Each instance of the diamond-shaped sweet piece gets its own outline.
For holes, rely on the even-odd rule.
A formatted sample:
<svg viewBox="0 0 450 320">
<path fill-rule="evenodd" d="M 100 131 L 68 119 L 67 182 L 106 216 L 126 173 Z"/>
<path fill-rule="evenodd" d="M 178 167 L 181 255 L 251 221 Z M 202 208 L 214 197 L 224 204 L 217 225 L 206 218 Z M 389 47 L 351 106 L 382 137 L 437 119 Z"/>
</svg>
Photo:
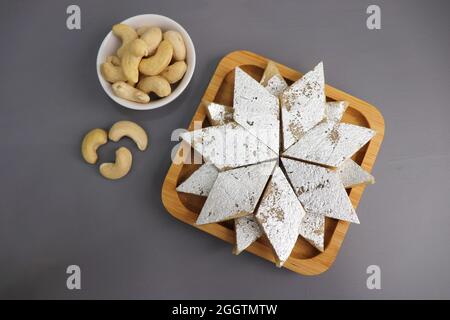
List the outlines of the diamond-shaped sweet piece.
<svg viewBox="0 0 450 320">
<path fill-rule="evenodd" d="M 363 169 L 355 162 L 351 159 L 348 159 L 341 164 L 337 169 L 337 172 L 345 188 L 350 188 L 360 184 L 371 184 L 375 183 L 374 177 L 369 173 Z"/>
<path fill-rule="evenodd" d="M 254 215 L 250 215 L 235 219 L 236 244 L 234 252 L 235 254 L 239 254 L 254 242 L 261 237 L 263 233 Z"/>
<path fill-rule="evenodd" d="M 279 266 L 283 265 L 290 255 L 298 237 L 300 224 L 305 213 L 302 206 L 292 188 L 281 170 L 278 166 L 272 176 L 263 195 L 259 206 L 255 214 L 256 218 L 268 239 L 276 254 Z"/>
<path fill-rule="evenodd" d="M 266 67 L 260 82 L 270 93 L 278 97 L 288 86 L 276 65 L 273 61 L 269 61 Z"/>
<path fill-rule="evenodd" d="M 284 90 L 288 87 L 287 83 L 281 75 L 274 75 L 268 82 L 266 86 L 265 87 L 270 93 L 277 97 L 281 95 Z"/>
<path fill-rule="evenodd" d="M 216 166 L 220 171 L 227 169 L 239 167 L 275 159 L 277 158 L 277 154 L 270 149 L 247 130 L 241 126 L 233 122 L 220 126 L 216 126 L 208 127 L 193 131 L 181 134 L 180 137 L 194 148 L 198 153 L 202 155 L 206 162 L 210 162 Z"/>
<path fill-rule="evenodd" d="M 326 120 L 331 121 L 337 122 L 341 121 L 342 117 L 346 110 L 348 106 L 348 102 L 344 101 L 336 101 L 334 102 L 326 102 L 325 107 L 325 116 Z"/>
<path fill-rule="evenodd" d="M 279 150 L 279 102 L 277 98 L 266 90 L 263 86 L 246 73 L 239 68 L 235 68 L 235 81 L 233 107 L 234 111 L 233 115 L 233 119 L 239 124 L 249 131 L 273 151 L 278 154 Z"/>
<path fill-rule="evenodd" d="M 205 224 L 219 222 L 249 215 L 253 213 L 262 193 L 275 165 L 276 161 L 270 161 L 258 164 L 226 171 L 220 172 L 198 217 L 196 224 L 200 225 Z"/>
<path fill-rule="evenodd" d="M 266 86 L 268 85 L 269 81 L 273 76 L 277 75 L 281 75 L 281 74 L 279 70 L 274 61 L 270 60 L 269 60 L 260 81 L 261 85 Z"/>
<path fill-rule="evenodd" d="M 307 213 L 313 213 L 322 214 L 328 217 L 351 222 L 360 223 L 354 209 L 343 185 L 335 171 L 319 166 L 286 158 L 282 158 L 282 162 L 286 171 L 288 177 L 299 200 Z"/>
<path fill-rule="evenodd" d="M 206 110 L 207 108 L 207 116 L 210 123 L 214 126 L 218 126 L 223 125 L 232 121 L 233 121 L 233 108 L 212 102 L 211 103 L 207 103 Z"/>
<path fill-rule="evenodd" d="M 304 238 L 312 245 L 320 251 L 324 250 L 325 221 L 325 217 L 323 214 L 312 212 L 306 212 L 300 225 L 299 232 L 300 236 Z"/>
<path fill-rule="evenodd" d="M 325 87 L 323 65 L 321 61 L 312 71 L 305 74 L 302 78 L 298 80 L 285 90 L 280 96 L 281 104 L 282 123 L 283 131 L 283 150 L 286 150 L 301 138 L 303 134 L 313 127 L 323 119 L 324 115 L 326 97 L 324 89 Z"/>
<path fill-rule="evenodd" d="M 345 123 L 338 123 L 331 121 L 326 121 L 319 124 L 307 132 L 302 138 L 282 154 L 286 156 L 297 159 L 311 162 L 331 167 L 337 167 L 342 164 L 345 160 L 349 158 L 368 142 L 375 134 L 375 131 L 367 128 Z"/>
<path fill-rule="evenodd" d="M 204 164 L 194 172 L 182 183 L 175 189 L 179 192 L 181 192 L 203 196 L 208 196 L 209 192 L 211 189 L 218 175 L 218 170 L 213 164 L 207 163 Z"/>
</svg>

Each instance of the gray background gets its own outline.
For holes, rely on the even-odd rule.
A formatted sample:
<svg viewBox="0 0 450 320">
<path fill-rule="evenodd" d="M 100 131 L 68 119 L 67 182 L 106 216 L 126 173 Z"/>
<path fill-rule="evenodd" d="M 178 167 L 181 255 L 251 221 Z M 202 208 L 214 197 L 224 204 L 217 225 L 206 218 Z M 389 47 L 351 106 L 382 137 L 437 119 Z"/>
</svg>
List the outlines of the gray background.
<svg viewBox="0 0 450 320">
<path fill-rule="evenodd" d="M 332 298 L 450 298 L 450 203 L 449 199 L 450 163 L 449 42 L 449 1 L 159 1 L 1 1 L 0 8 L 1 60 L 0 121 L 0 297 L 5 298 Z M 367 188 L 358 210 L 361 225 L 351 227 L 337 260 L 329 271 L 317 277 L 305 277 L 279 268 L 247 252 L 238 257 L 232 255 L 230 245 L 178 221 L 165 211 L 160 196 L 162 183 L 170 164 L 171 131 L 187 126 L 218 62 L 225 54 L 238 49 L 248 49 L 301 71 L 308 71 L 320 60 L 325 61 L 327 83 L 376 105 L 386 119 L 386 137 L 373 172 L 378 183 Z M 124 109 L 108 98 L 99 85 L 95 68 L 96 54 L 102 39 L 114 23 L 141 13 L 159 13 L 175 19 L 188 30 L 196 46 L 197 64 L 194 76 L 186 92 L 170 105 L 154 111 L 137 112 Z M 108 127 L 121 118 L 137 121 L 149 131 L 151 148 L 144 153 L 134 152 L 133 171 L 123 180 L 112 182 L 100 177 L 96 167 L 83 162 L 79 150 L 82 136 L 93 127 Z M 366 28 L 366 7 L 372 3 L 380 5 L 382 12 L 382 30 L 372 32 Z M 82 12 L 82 31 L 69 31 L 66 27 L 66 7 L 73 3 L 80 5 Z M 82 290 L 73 292 L 66 289 L 66 266 L 76 264 L 82 268 Z M 366 285 L 366 267 L 372 264 L 380 265 L 382 272 L 382 290 L 367 290 Z M 101 161 L 112 160 L 117 143 L 101 148 Z M 134 148 L 129 141 L 118 143 Z"/>
</svg>

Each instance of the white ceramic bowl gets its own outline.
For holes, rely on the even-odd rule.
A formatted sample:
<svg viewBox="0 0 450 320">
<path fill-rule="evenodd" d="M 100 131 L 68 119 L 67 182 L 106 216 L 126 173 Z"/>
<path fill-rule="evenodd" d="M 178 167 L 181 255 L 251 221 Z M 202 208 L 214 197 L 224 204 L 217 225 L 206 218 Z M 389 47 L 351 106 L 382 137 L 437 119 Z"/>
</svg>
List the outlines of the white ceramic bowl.
<svg viewBox="0 0 450 320">
<path fill-rule="evenodd" d="M 122 23 L 129 25 L 134 28 L 145 26 L 156 26 L 161 28 L 163 32 L 169 30 L 174 30 L 179 32 L 183 37 L 186 47 L 186 56 L 187 70 L 182 80 L 176 84 L 176 87 L 169 96 L 162 98 L 153 100 L 146 104 L 137 103 L 117 97 L 112 90 L 111 84 L 104 79 L 100 71 L 100 65 L 105 62 L 107 57 L 111 55 L 115 55 L 116 50 L 119 48 L 121 41 L 110 31 L 104 39 L 100 47 L 98 52 L 96 65 L 97 69 L 97 74 L 101 85 L 109 97 L 119 104 L 125 107 L 136 110 L 147 110 L 159 108 L 169 103 L 178 97 L 184 91 L 191 79 L 195 68 L 196 59 L 194 46 L 190 37 L 184 28 L 179 24 L 173 20 L 164 16 L 153 14 L 144 14 L 125 19 Z"/>
</svg>

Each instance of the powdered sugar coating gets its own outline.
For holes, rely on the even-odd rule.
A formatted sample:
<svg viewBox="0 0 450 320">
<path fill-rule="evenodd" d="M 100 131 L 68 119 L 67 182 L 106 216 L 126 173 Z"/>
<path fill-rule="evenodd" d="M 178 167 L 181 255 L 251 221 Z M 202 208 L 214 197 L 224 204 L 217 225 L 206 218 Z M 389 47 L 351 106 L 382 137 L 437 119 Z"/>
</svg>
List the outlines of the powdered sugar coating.
<svg viewBox="0 0 450 320">
<path fill-rule="evenodd" d="M 299 232 L 300 236 L 304 238 L 312 245 L 320 251 L 324 250 L 325 223 L 325 217 L 323 214 L 312 212 L 306 212 L 306 213 L 300 225 Z"/>
<path fill-rule="evenodd" d="M 359 223 L 358 218 L 344 187 L 336 172 L 326 168 L 311 164 L 286 158 L 282 158 L 282 162 L 290 181 L 297 196 L 306 212 L 310 212 L 320 214 L 329 217 L 350 222 Z"/>
<path fill-rule="evenodd" d="M 179 192 L 194 194 L 202 196 L 208 196 L 211 189 L 218 175 L 218 170 L 213 164 L 207 163 L 204 164 L 187 178 L 184 182 L 179 185 L 176 189 Z"/>
<path fill-rule="evenodd" d="M 326 101 L 324 88 L 325 88 L 323 64 L 319 63 L 313 70 L 307 73 L 300 79 L 294 83 L 283 92 L 280 97 L 281 103 L 282 122 L 283 130 L 283 150 L 287 150 L 291 146 L 300 139 L 303 134 L 313 127 L 323 119 Z"/>
<path fill-rule="evenodd" d="M 200 225 L 205 224 L 219 222 L 245 216 L 253 213 L 266 184 L 272 172 L 275 165 L 275 161 L 271 161 L 249 166 L 220 172 L 199 215 L 196 224 Z"/>
<path fill-rule="evenodd" d="M 346 110 L 348 106 L 348 102 L 344 101 L 336 101 L 334 102 L 326 102 L 325 107 L 325 117 L 328 121 L 332 121 L 337 122 L 341 121 L 342 117 Z"/>
<path fill-rule="evenodd" d="M 369 173 L 363 169 L 355 162 L 351 159 L 348 159 L 341 164 L 337 169 L 337 172 L 345 188 L 349 188 L 361 184 L 373 184 L 375 181 L 374 177 Z"/>
<path fill-rule="evenodd" d="M 277 158 L 277 154 L 270 149 L 247 130 L 235 123 L 229 123 L 224 125 L 208 127 L 193 131 L 184 133 L 180 135 L 182 139 L 191 145 L 198 153 L 202 155 L 206 162 L 211 162 L 221 171 L 226 169 L 235 168 L 252 164 L 258 163 L 263 161 L 272 160 Z"/>
<path fill-rule="evenodd" d="M 239 68 L 235 68 L 235 81 L 233 107 L 234 111 L 233 115 L 233 119 L 256 137 L 273 151 L 278 154 L 279 150 L 279 102 L 277 98 L 266 90 L 263 86 L 246 73 Z"/>
<path fill-rule="evenodd" d="M 283 173 L 281 169 L 277 167 L 274 172 L 263 195 L 255 216 L 273 248 L 281 266 L 287 260 L 298 238 L 300 224 L 305 213 L 302 206 Z"/>
<path fill-rule="evenodd" d="M 235 219 L 235 223 L 236 241 L 235 253 L 238 254 L 244 250 L 259 238 L 263 233 L 254 215 L 250 215 Z"/>
<path fill-rule="evenodd" d="M 271 78 L 269 80 L 266 86 L 265 87 L 270 93 L 277 97 L 282 94 L 282 92 L 289 86 L 281 75 L 276 74 Z"/>
<path fill-rule="evenodd" d="M 296 143 L 283 153 L 283 156 L 286 156 L 301 160 L 304 160 L 331 167 L 337 167 L 342 164 L 345 160 L 349 158 L 368 142 L 376 133 L 372 130 L 367 128 L 345 123 L 338 123 L 331 121 L 324 121 L 310 130 Z"/>
<path fill-rule="evenodd" d="M 210 103 L 207 107 L 207 116 L 210 123 L 214 126 L 218 126 L 223 125 L 232 121 L 233 121 L 233 108 L 219 104 L 215 103 Z"/>
</svg>

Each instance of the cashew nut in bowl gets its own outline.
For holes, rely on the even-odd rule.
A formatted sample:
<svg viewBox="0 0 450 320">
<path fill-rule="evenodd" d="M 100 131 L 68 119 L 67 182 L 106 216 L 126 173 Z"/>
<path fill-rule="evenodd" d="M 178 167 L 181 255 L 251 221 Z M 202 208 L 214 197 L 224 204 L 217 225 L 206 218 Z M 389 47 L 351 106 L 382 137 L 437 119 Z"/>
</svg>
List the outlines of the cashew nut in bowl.
<svg viewBox="0 0 450 320">
<path fill-rule="evenodd" d="M 142 57 L 148 55 L 148 48 L 146 42 L 140 39 L 135 39 L 128 45 L 122 56 L 121 61 L 121 66 L 124 74 L 129 82 L 133 84 L 139 81 L 139 64 L 141 61 Z"/>
<path fill-rule="evenodd" d="M 139 35 L 137 36 L 141 36 L 151 27 L 149 26 L 141 26 L 143 27 L 138 27 L 136 30 L 137 34 Z"/>
<path fill-rule="evenodd" d="M 123 120 L 125 121 L 119 121 L 114 124 L 109 131 L 109 139 L 117 143 L 122 137 L 126 136 L 130 138 L 135 142 L 139 149 L 139 150 L 144 151 L 147 147 L 148 143 L 148 139 L 147 135 L 145 131 L 142 127 L 137 124 L 133 122 Z"/>
<path fill-rule="evenodd" d="M 150 99 L 149 95 L 145 93 L 138 89 L 137 89 L 123 81 L 118 81 L 120 82 L 117 82 L 112 85 L 112 89 L 116 96 L 127 100 L 136 102 L 141 103 L 147 103 L 151 100 Z"/>
<path fill-rule="evenodd" d="M 125 107 L 138 110 L 147 110 L 161 107 L 176 98 L 186 87 L 193 73 L 194 65 L 187 65 L 191 63 L 195 64 L 195 52 L 190 38 L 180 26 L 169 19 L 154 18 L 150 15 L 130 18 L 113 26 L 113 30 L 105 37 L 97 57 L 97 71 L 102 87 L 113 100 Z"/>
<path fill-rule="evenodd" d="M 162 40 L 162 32 L 160 28 L 156 27 L 151 27 L 146 29 L 146 30 L 140 37 L 143 41 L 147 43 L 148 47 L 148 53 L 151 55 L 155 52 L 159 45 Z"/>
<path fill-rule="evenodd" d="M 171 84 L 173 84 L 177 82 L 182 79 L 187 69 L 187 64 L 183 61 L 178 61 L 173 64 L 168 66 L 161 74 L 161 76 L 165 78 Z"/>
<path fill-rule="evenodd" d="M 173 54 L 173 50 L 172 46 L 169 41 L 163 40 L 158 47 L 155 54 L 148 58 L 142 59 L 139 65 L 139 71 L 146 75 L 152 76 L 160 74 L 169 64 L 172 58 Z"/>
<path fill-rule="evenodd" d="M 158 97 L 165 97 L 171 94 L 171 87 L 168 81 L 164 78 L 160 76 L 149 76 L 151 77 L 146 77 L 140 80 L 137 85 L 137 88 L 144 92 L 148 94 L 153 91 Z"/>
<path fill-rule="evenodd" d="M 131 168 L 132 162 L 132 154 L 128 149 L 124 147 L 120 147 L 120 148 L 116 150 L 116 158 L 114 163 L 104 163 L 100 165 L 99 170 L 102 176 L 108 179 L 114 180 L 119 179 L 127 175 Z"/>
<path fill-rule="evenodd" d="M 125 24 L 117 24 L 113 26 L 112 31 L 116 36 L 120 38 L 122 42 L 121 46 L 117 51 L 117 55 L 120 59 L 121 58 L 128 44 L 132 41 L 138 38 L 138 36 L 135 30 L 131 27 Z"/>
<path fill-rule="evenodd" d="M 120 58 L 117 56 L 108 56 L 106 60 L 106 62 L 110 62 L 111 63 L 115 66 L 120 66 L 121 64 Z"/>
<path fill-rule="evenodd" d="M 182 36 L 179 32 L 171 30 L 164 33 L 163 38 L 164 40 L 168 40 L 171 44 L 173 48 L 173 56 L 176 61 L 180 61 L 185 60 L 186 56 L 186 47 Z"/>
<path fill-rule="evenodd" d="M 97 153 L 97 149 L 102 145 L 107 144 L 107 134 L 105 130 L 96 128 L 90 131 L 86 134 L 82 142 L 81 148 L 81 152 L 83 157 L 86 162 L 92 164 L 96 163 L 98 158 Z"/>
<path fill-rule="evenodd" d="M 127 79 L 121 67 L 115 65 L 111 62 L 108 61 L 101 64 L 100 69 L 101 73 L 106 81 L 112 83 L 120 81 L 126 81 Z"/>
</svg>

